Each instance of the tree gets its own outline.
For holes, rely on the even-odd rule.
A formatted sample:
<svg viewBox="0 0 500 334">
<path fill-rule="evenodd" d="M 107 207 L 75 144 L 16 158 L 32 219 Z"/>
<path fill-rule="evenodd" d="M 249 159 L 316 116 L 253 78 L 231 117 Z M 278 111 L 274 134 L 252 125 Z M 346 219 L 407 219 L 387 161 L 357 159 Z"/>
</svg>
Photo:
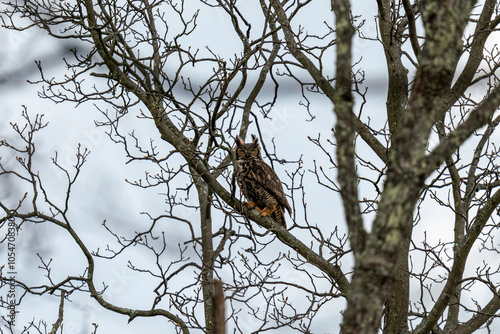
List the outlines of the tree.
<svg viewBox="0 0 500 334">
<path fill-rule="evenodd" d="M 82 45 L 72 50 L 73 59 L 64 59 L 66 74 L 59 79 L 48 76 L 39 62 L 41 98 L 80 105 L 92 101 L 105 119 L 96 121 L 114 143 L 121 145 L 130 164 L 148 162 L 145 177 L 127 183 L 138 188 L 161 188 L 167 203 L 162 215 L 144 214 L 150 224 L 139 231 L 120 234 L 107 220 L 102 228 L 114 238 L 114 244 L 93 248 L 82 236 L 81 221 L 71 214 L 71 197 L 90 153 L 78 146 L 74 168 L 67 168 L 55 156 L 51 159 L 65 177 L 65 201 L 56 201 L 35 167 L 37 134 L 48 125 L 41 116 L 34 116 L 23 109 L 24 123 L 11 124 L 19 140 L 2 140 L 3 150 L 16 152 L 17 160 L 1 161 L 2 184 L 16 184 L 15 194 L 0 203 L 6 245 L 13 232 L 39 228 L 39 224 L 53 224 L 75 243 L 86 261 L 82 272 L 54 276 L 51 262 L 39 256 L 46 281 L 33 284 L 2 272 L 2 285 L 23 291 L 21 295 L 53 295 L 61 297 L 60 313 L 50 332 L 55 333 L 63 321 L 63 301 L 80 294 L 89 295 L 107 311 L 127 315 L 131 321 L 139 317 L 162 316 L 180 333 L 214 332 L 213 278 L 221 278 L 225 295 L 227 327 L 240 333 L 274 331 L 312 333 L 316 316 L 322 312 L 334 313 L 341 299 L 346 300 L 341 333 L 471 333 L 481 328 L 498 328 L 500 266 L 486 261 L 490 253 L 498 257 L 498 208 L 500 201 L 498 134 L 500 91 L 497 75 L 500 55 L 493 43 L 500 17 L 497 1 L 376 1 L 378 13 L 358 15 L 347 0 L 332 1 L 328 9 L 310 1 L 173 1 L 141 1 L 85 0 L 73 2 L 29 0 L 22 3 L 6 2 L 2 15 L 3 27 L 16 30 L 43 29 L 53 38 L 76 40 Z M 288 230 L 242 204 L 233 180 L 232 151 L 236 134 L 244 139 L 250 130 L 262 136 L 261 125 L 274 116 L 289 86 L 301 92 L 294 99 L 312 119 L 319 108 L 334 111 L 335 124 L 330 133 L 309 134 L 308 141 L 324 154 L 318 161 L 305 160 L 300 153 L 289 159 L 280 158 L 280 147 L 266 143 L 265 152 L 274 166 L 285 165 L 287 178 L 282 177 L 294 211 Z M 112 262 L 142 247 L 151 257 L 143 262 L 127 261 L 130 271 L 151 276 L 149 307 L 143 308 L 122 307 L 105 299 L 106 284 L 98 284 L 96 262 Z M 310 175 L 331 192 L 331 202 L 340 198 L 348 236 L 338 231 L 339 219 L 318 214 L 313 222 L 307 206 L 316 199 L 306 194 Z M 363 67 L 375 49 L 385 54 L 387 96 L 384 115 L 373 100 Z M 447 211 L 451 220 L 437 222 L 423 216 L 437 206 Z M 145 123 L 154 124 L 157 137 L 148 142 L 135 132 Z M 184 240 L 172 240 L 172 232 L 164 227 L 175 222 L 176 229 L 186 229 Z M 426 239 L 439 224 L 449 233 L 436 241 Z M 178 244 L 177 259 L 165 255 L 172 242 Z M 285 276 L 284 269 L 300 276 L 300 283 Z M 357 55 L 356 42 L 369 45 Z M 254 327 L 241 327 L 243 320 L 250 318 Z M 195 207 L 187 199 L 192 197 L 198 198 Z M 312 13 L 322 19 L 307 20 Z"/>
</svg>

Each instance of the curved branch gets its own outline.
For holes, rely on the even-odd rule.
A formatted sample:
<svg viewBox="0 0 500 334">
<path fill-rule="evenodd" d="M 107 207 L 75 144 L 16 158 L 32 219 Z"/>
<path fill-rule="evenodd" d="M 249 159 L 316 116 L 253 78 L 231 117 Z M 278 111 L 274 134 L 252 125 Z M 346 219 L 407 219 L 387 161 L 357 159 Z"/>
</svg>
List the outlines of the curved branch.
<svg viewBox="0 0 500 334">
<path fill-rule="evenodd" d="M 476 131 L 488 123 L 500 105 L 500 86 L 496 86 L 489 96 L 474 109 L 470 113 L 469 117 L 454 130 L 447 138 L 443 139 L 425 159 L 422 170 L 424 176 L 428 176 L 439 166 L 454 152 Z M 493 122 L 499 122 L 500 118 L 498 118 Z"/>
<path fill-rule="evenodd" d="M 461 274 L 466 264 L 467 258 L 474 243 L 476 241 L 491 215 L 500 203 L 500 190 L 497 190 L 489 200 L 478 211 L 475 222 L 471 226 L 463 244 L 455 246 L 458 248 L 447 282 L 440 295 L 436 301 L 433 307 L 427 316 L 415 329 L 412 334 L 424 334 L 429 332 L 434 327 L 448 305 L 449 300 L 452 296 L 456 286 L 459 282 L 462 276 Z M 490 309 L 497 306 L 498 301 L 493 300 Z"/>
<path fill-rule="evenodd" d="M 498 24 L 499 24 L 500 16 L 497 17 L 494 21 L 490 21 L 496 5 L 496 0 L 487 0 L 484 6 L 478 21 L 476 24 L 475 30 L 473 35 L 474 37 L 470 49 L 470 53 L 466 63 L 462 72 L 453 86 L 451 92 L 447 107 L 449 108 L 459 97 L 463 95 L 470 85 L 479 66 L 483 59 L 483 49 L 488 38 Z"/>
<path fill-rule="evenodd" d="M 322 74 L 321 72 L 307 56 L 302 52 L 297 44 L 293 33 L 290 27 L 290 23 L 287 17 L 284 9 L 278 0 L 271 0 L 270 2 L 276 13 L 276 17 L 281 26 L 289 51 L 295 58 L 309 73 L 318 86 L 329 99 L 335 104 L 335 90 L 326 78 Z M 387 155 L 385 147 L 373 136 L 365 125 L 358 118 L 356 129 L 358 133 L 379 157 L 382 161 L 387 161 Z"/>
<path fill-rule="evenodd" d="M 500 289 L 494 295 L 487 305 L 482 309 L 468 321 L 460 325 L 455 332 L 457 334 L 472 334 L 495 315 L 500 309 Z"/>
<path fill-rule="evenodd" d="M 420 52 L 421 51 L 416 28 L 415 15 L 412 7 L 409 0 L 403 0 L 403 5 L 405 10 L 408 23 L 408 27 L 411 45 L 415 55 L 418 59 Z"/>
</svg>

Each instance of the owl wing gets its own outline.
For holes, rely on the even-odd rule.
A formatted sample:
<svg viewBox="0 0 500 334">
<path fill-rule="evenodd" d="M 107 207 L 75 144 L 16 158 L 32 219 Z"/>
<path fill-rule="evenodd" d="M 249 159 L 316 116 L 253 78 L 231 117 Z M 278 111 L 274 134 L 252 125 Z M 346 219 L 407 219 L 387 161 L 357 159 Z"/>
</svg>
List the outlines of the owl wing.
<svg viewBox="0 0 500 334">
<path fill-rule="evenodd" d="M 268 165 L 263 161 L 258 160 L 256 163 L 255 168 L 250 172 L 251 176 L 255 181 L 267 191 L 276 198 L 280 206 L 285 207 L 291 215 L 291 209 L 289 204 L 284 193 L 282 184 L 274 170 Z"/>
</svg>

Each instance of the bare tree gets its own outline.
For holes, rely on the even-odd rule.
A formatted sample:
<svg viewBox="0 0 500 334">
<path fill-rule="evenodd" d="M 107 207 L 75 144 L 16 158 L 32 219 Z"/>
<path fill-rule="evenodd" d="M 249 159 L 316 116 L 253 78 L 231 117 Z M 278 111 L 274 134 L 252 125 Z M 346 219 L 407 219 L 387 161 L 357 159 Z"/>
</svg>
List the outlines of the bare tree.
<svg viewBox="0 0 500 334">
<path fill-rule="evenodd" d="M 24 123 L 11 124 L 17 139 L 1 141 L 3 152 L 14 152 L 18 159 L 0 162 L 1 184 L 16 184 L 18 191 L 0 204 L 6 246 L 16 230 L 36 229 L 40 223 L 57 225 L 77 246 L 86 261 L 84 272 L 53 276 L 51 261 L 39 256 L 45 281 L 33 285 L 2 270 L 2 291 L 13 286 L 21 292 L 17 304 L 27 295 L 55 295 L 62 300 L 53 333 L 63 324 L 63 301 L 79 294 L 88 294 L 106 310 L 134 318 L 160 316 L 167 318 L 178 333 L 214 332 L 214 278 L 224 282 L 227 328 L 236 333 L 285 331 L 311 334 L 319 312 L 333 312 L 340 297 L 348 304 L 343 312 L 342 333 L 472 333 L 483 327 L 488 333 L 498 329 L 500 265 L 486 261 L 491 253 L 498 259 L 498 209 L 500 198 L 498 135 L 500 88 L 497 76 L 500 54 L 493 42 L 500 19 L 497 1 L 377 0 L 378 13 L 362 17 L 352 10 L 350 0 L 332 0 L 330 9 L 311 1 L 267 1 L 243 2 L 218 0 L 182 1 L 148 1 L 83 0 L 74 2 L 28 0 L 6 2 L 1 16 L 4 29 L 44 29 L 51 37 L 78 41 L 83 46 L 72 50 L 72 59 L 65 58 L 66 74 L 60 78 L 49 77 L 39 62 L 41 98 L 78 105 L 93 101 L 105 120 L 95 121 L 121 147 L 130 163 L 148 162 L 145 178 L 129 182 L 132 187 L 162 189 L 167 202 L 163 215 L 145 214 L 149 223 L 144 230 L 122 236 L 106 220 L 101 226 L 116 242 L 93 250 L 82 237 L 78 221 L 71 213 L 70 199 L 89 156 L 87 150 L 78 146 L 74 168 L 67 168 L 54 155 L 52 162 L 65 177 L 65 201 L 57 201 L 35 168 L 37 133 L 48 125 L 42 118 L 23 111 Z M 308 142 L 325 154 L 320 160 L 304 161 L 299 151 L 294 158 L 280 159 L 280 148 L 265 142 L 265 153 L 273 165 L 284 164 L 288 178 L 283 180 L 294 211 L 288 230 L 242 204 L 234 180 L 232 150 L 236 133 L 244 139 L 250 129 L 262 137 L 261 124 L 274 115 L 288 86 L 299 90 L 296 103 L 313 119 L 316 106 L 333 111 L 336 121 L 330 133 L 309 134 Z M 154 296 L 145 310 L 115 305 L 105 298 L 106 284 L 98 283 L 96 261 L 114 261 L 139 248 L 146 250 L 155 266 L 127 261 L 131 272 L 148 274 L 156 281 L 149 287 Z M 341 199 L 348 236 L 337 229 L 338 217 L 318 216 L 322 221 L 313 221 L 306 205 L 315 199 L 306 193 L 310 185 L 303 179 L 310 176 Z M 387 94 L 385 112 L 371 102 L 363 66 L 373 50 L 381 50 L 385 58 Z M 172 241 L 167 225 L 186 230 L 186 239 L 178 242 L 177 259 L 165 256 Z M 124 122 L 138 129 L 146 122 L 155 125 L 157 139 L 149 141 L 124 127 Z M 219 36 L 213 16 L 230 25 L 231 51 L 223 51 L 226 36 Z M 437 222 L 423 217 L 436 206 L 452 215 L 454 222 Z M 453 237 L 427 240 L 439 224 L 453 232 Z M 284 269 L 301 276 L 300 284 L 286 276 Z M 487 291 L 487 302 L 477 301 L 477 291 Z M 369 43 L 358 56 L 355 43 Z M 243 319 L 252 319 L 252 328 L 242 326 Z M 2 299 L 3 306 L 9 308 L 9 300 Z M 197 206 L 186 200 L 195 197 Z M 30 323 L 41 332 L 43 326 Z"/>
</svg>

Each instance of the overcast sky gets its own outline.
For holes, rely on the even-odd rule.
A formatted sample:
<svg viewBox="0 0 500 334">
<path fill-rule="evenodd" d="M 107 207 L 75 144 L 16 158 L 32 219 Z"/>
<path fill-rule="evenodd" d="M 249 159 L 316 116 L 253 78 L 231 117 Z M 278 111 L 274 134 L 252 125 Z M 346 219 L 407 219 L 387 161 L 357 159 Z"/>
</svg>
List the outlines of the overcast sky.
<svg viewBox="0 0 500 334">
<path fill-rule="evenodd" d="M 146 211 L 156 216 L 163 212 L 165 203 L 158 189 L 139 190 L 128 185 L 124 180 L 144 177 L 145 164 L 125 164 L 126 160 L 121 147 L 111 142 L 102 128 L 95 128 L 94 119 L 102 119 L 95 105 L 88 103 L 76 107 L 70 103 L 57 104 L 36 97 L 41 85 L 30 85 L 25 81 L 39 79 L 34 60 L 40 60 L 49 75 L 61 76 L 66 72 L 61 57 L 68 56 L 68 50 L 75 46 L 71 41 L 56 41 L 39 30 L 31 29 L 20 33 L 0 29 L 0 81 L 0 132 L 3 137 L 11 138 L 9 122 L 19 122 L 22 105 L 26 106 L 31 114 L 43 113 L 50 126 L 41 132 L 38 141 L 36 166 L 56 200 L 64 201 L 65 191 L 58 187 L 65 180 L 49 160 L 57 152 L 62 165 L 71 166 L 78 143 L 92 151 L 72 195 L 72 216 L 80 233 L 91 249 L 103 248 L 112 241 L 100 224 L 105 220 L 118 231 L 129 236 L 149 222 L 140 212 Z M 273 119 L 261 122 L 263 137 L 269 144 L 273 137 L 282 159 L 297 160 L 302 154 L 306 168 L 312 168 L 312 160 L 323 158 L 316 147 L 305 140 L 306 136 L 323 133 L 328 137 L 335 120 L 329 103 L 314 103 L 311 110 L 316 119 L 308 122 L 310 116 L 298 103 L 296 86 L 291 85 L 289 90 L 282 90 L 282 94 L 286 94 L 276 106 Z M 43 273 L 36 268 L 41 264 L 36 252 L 47 260 L 53 257 L 53 274 L 60 278 L 67 273 L 82 274 L 83 257 L 66 235 L 54 226 L 46 224 L 35 228 L 23 228 L 16 243 L 19 253 L 19 277 L 37 285 Z M 93 322 L 100 324 L 98 333 L 164 333 L 165 318 L 138 318 L 127 325 L 127 317 L 105 311 L 86 294 L 72 296 L 72 302 L 66 304 L 64 329 L 66 333 L 91 333 Z M 110 286 L 106 295 L 110 302 L 134 308 L 148 308 L 151 294 L 148 278 L 125 270 L 126 260 L 141 262 L 150 255 L 136 248 L 111 265 L 98 260 L 98 281 L 107 281 Z M 385 121 L 386 67 L 382 48 L 377 43 L 355 39 L 354 60 L 361 60 L 359 67 L 365 71 L 368 90 L 366 111 L 375 127 L 381 127 Z M 320 226 L 325 217 L 338 217 L 338 228 L 346 233 L 340 202 L 334 195 L 316 183 L 312 175 L 306 177 L 308 197 L 315 199 L 307 204 L 313 221 L 317 221 Z M 45 319 L 50 326 L 56 320 L 59 299 L 51 296 L 43 297 L 26 297 L 33 303 L 23 303 L 17 323 L 24 325 L 34 318 Z M 323 310 L 315 321 L 313 333 L 338 333 L 344 303 L 343 299 L 338 299 L 337 304 Z M 453 234 L 451 213 L 439 207 L 424 212 L 423 219 L 443 223 L 428 237 L 432 242 Z M 362 14 L 366 22 L 362 31 L 367 35 L 375 37 L 376 1 L 354 1 L 353 13 Z M 213 20 L 211 34 L 225 34 L 231 29 L 222 12 L 208 15 L 201 11 L 200 25 Z M 124 127 L 135 128 L 137 136 L 147 141 L 151 137 L 159 142 L 154 125 L 147 121 L 124 123 Z M 0 200 L 8 200 L 12 194 L 22 190 L 0 184 Z M 204 49 L 206 32 L 201 30 L 193 36 L 193 44 Z M 314 29 L 323 22 L 312 18 L 318 13 L 317 9 L 309 14 L 306 26 Z M 170 229 L 172 238 L 184 239 L 186 231 Z M 220 52 L 231 52 L 231 44 L 224 40 L 220 42 Z M 276 169 L 282 180 L 286 180 L 286 174 L 283 166 L 277 164 Z M 322 9 L 325 19 L 333 20 L 328 6 Z M 423 235 L 424 231 L 417 227 L 415 234 Z M 373 189 L 362 189 L 362 193 L 370 194 Z M 369 229 L 370 217 L 366 217 L 366 224 Z M 299 274 L 285 272 L 282 276 Z M 499 261 L 492 256 L 488 261 Z M 172 254 L 177 250 L 173 244 Z M 288 333 L 284 330 L 275 333 Z"/>
</svg>

